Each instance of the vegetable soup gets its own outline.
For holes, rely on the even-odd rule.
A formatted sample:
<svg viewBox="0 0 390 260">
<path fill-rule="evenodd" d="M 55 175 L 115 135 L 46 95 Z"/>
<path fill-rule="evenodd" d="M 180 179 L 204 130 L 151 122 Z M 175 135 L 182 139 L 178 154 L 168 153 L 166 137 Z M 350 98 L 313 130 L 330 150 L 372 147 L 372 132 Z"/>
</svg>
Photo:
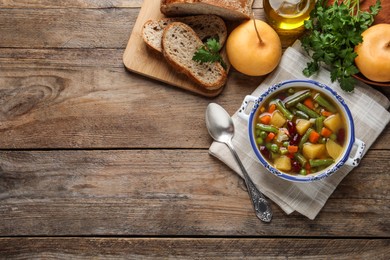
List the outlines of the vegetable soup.
<svg viewBox="0 0 390 260">
<path fill-rule="evenodd" d="M 340 156 L 343 152 L 346 138 L 346 121 L 338 107 L 333 101 L 326 97 L 324 93 L 308 88 L 294 88 L 296 87 L 283 90 L 276 93 L 272 96 L 258 109 L 256 117 L 255 134 L 256 143 L 263 157 L 274 167 L 280 171 L 291 174 L 298 174 L 305 175 L 317 172 L 326 168 L 333 164 Z"/>
</svg>

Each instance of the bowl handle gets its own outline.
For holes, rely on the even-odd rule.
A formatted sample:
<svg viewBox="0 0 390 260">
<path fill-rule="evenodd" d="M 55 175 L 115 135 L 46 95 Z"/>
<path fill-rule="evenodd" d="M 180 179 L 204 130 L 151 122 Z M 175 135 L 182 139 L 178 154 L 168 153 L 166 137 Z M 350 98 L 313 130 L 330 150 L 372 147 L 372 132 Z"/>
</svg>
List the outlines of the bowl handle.
<svg viewBox="0 0 390 260">
<path fill-rule="evenodd" d="M 246 113 L 247 108 L 249 104 L 254 102 L 257 98 L 257 97 L 249 95 L 247 95 L 244 99 L 240 108 L 238 111 L 238 116 L 242 119 L 243 119 L 248 122 L 249 122 L 249 114 Z"/>
<path fill-rule="evenodd" d="M 357 149 L 354 156 L 353 157 L 349 157 L 345 163 L 346 165 L 355 167 L 359 164 L 362 157 L 363 157 L 363 153 L 365 149 L 366 145 L 365 144 L 362 140 L 356 138 L 354 144 L 356 147 L 357 145 Z"/>
</svg>

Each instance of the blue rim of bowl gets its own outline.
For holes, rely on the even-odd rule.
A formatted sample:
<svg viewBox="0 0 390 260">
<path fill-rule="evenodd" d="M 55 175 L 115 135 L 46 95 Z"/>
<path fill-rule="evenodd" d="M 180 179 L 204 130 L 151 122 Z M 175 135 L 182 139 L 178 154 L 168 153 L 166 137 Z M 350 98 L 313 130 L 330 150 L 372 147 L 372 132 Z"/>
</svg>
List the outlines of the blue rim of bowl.
<svg viewBox="0 0 390 260">
<path fill-rule="evenodd" d="M 248 122 L 248 131 L 251 145 L 256 155 L 260 162 L 268 171 L 277 176 L 281 178 L 289 181 L 300 182 L 311 182 L 322 179 L 331 175 L 344 165 L 345 161 L 348 160 L 351 151 L 355 141 L 354 121 L 351 113 L 347 105 L 344 100 L 336 91 L 324 84 L 313 80 L 288 80 L 273 85 L 270 87 L 256 99 L 252 108 Z M 327 93 L 333 95 L 343 107 L 349 122 L 350 135 L 349 139 L 349 143 L 343 156 L 335 165 L 321 173 L 316 175 L 309 175 L 305 176 L 299 175 L 294 175 L 281 172 L 272 166 L 264 159 L 259 150 L 253 135 L 253 118 L 255 115 L 260 103 L 271 94 L 275 92 L 280 88 L 288 84 L 293 84 L 295 83 L 300 83 L 311 84 L 321 88 Z"/>
</svg>

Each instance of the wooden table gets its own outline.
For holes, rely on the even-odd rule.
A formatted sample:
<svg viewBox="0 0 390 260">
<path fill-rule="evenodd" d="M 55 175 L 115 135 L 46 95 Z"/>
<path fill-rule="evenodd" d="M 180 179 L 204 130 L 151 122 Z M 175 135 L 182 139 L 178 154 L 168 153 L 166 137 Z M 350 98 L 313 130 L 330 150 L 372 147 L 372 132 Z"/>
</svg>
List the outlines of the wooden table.
<svg viewBox="0 0 390 260">
<path fill-rule="evenodd" d="M 315 220 L 311 221 L 297 213 L 286 215 L 273 203 L 274 217 L 270 224 L 261 223 L 255 216 L 243 182 L 238 175 L 207 152 L 212 140 L 206 131 L 204 117 L 206 106 L 211 102 L 220 103 L 231 115 L 237 110 L 245 95 L 252 92 L 262 81 L 264 77 L 246 77 L 232 70 L 223 93 L 214 98 L 208 98 L 126 71 L 122 62 L 122 56 L 141 6 L 142 0 L 125 0 L 33 1 L 0 1 L 0 255 L 0 259 L 49 258 L 71 259 L 108 258 L 223 258 L 299 258 L 304 256 L 310 259 L 316 256 L 327 259 L 343 258 L 384 259 L 390 256 L 390 160 L 390 127 L 386 129 L 368 152 L 359 166 L 344 179 Z M 261 1 L 256 1 L 254 6 L 257 17 L 263 17 Z M 389 89 L 379 89 L 389 97 Z"/>
</svg>

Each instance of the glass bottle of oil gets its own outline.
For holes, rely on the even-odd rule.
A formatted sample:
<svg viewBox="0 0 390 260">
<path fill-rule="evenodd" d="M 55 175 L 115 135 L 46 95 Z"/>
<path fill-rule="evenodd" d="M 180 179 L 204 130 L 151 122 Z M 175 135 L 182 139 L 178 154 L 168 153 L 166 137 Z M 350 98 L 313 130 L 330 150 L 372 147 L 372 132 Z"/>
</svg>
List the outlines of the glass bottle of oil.
<svg viewBox="0 0 390 260">
<path fill-rule="evenodd" d="M 281 30 L 281 31 L 298 29 L 303 27 L 304 20 L 308 19 L 310 17 L 310 13 L 313 8 L 315 4 L 315 0 L 263 0 L 264 11 L 266 15 L 268 22 L 277 32 Z"/>
</svg>

